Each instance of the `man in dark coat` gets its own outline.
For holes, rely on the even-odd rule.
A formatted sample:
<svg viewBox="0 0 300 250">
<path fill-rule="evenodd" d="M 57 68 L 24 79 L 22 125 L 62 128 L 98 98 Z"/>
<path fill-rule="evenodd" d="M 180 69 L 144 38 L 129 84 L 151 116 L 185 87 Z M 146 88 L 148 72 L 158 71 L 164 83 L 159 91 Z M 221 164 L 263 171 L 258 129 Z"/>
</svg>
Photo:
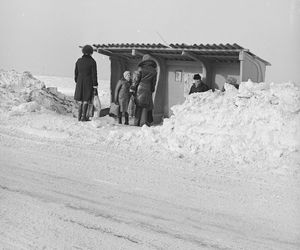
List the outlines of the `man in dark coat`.
<svg viewBox="0 0 300 250">
<path fill-rule="evenodd" d="M 137 86 L 136 93 L 136 109 L 135 116 L 134 125 L 138 126 L 142 126 L 145 124 L 149 126 L 153 121 L 153 115 L 152 113 L 154 105 L 153 103 L 152 94 L 155 90 L 157 74 L 156 68 L 157 66 L 154 60 L 150 56 L 149 54 L 144 55 L 142 61 L 138 65 L 139 69 L 139 73 L 137 79 L 136 88 Z"/>
<path fill-rule="evenodd" d="M 189 94 L 195 93 L 198 92 L 205 92 L 209 90 L 209 87 L 201 80 L 201 76 L 199 74 L 195 74 L 193 78 L 195 81 L 191 87 L 190 90 Z"/>
<path fill-rule="evenodd" d="M 78 119 L 80 121 L 88 121 L 87 114 L 88 102 L 90 102 L 93 96 L 93 92 L 97 96 L 97 88 L 98 84 L 97 79 L 97 70 L 96 61 L 92 58 L 93 48 L 89 45 L 85 45 L 82 49 L 83 56 L 77 60 L 75 67 L 75 78 L 76 86 L 75 90 L 74 99 L 79 102 Z"/>
</svg>

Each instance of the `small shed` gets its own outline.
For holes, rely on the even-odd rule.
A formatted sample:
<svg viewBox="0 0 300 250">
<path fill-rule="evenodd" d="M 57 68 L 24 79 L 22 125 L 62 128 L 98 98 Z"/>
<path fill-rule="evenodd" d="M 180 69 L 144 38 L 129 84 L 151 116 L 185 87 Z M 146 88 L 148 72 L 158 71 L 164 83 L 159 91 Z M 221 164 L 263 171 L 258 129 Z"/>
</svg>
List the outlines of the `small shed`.
<svg viewBox="0 0 300 250">
<path fill-rule="evenodd" d="M 201 74 L 203 80 L 213 91 L 216 89 L 222 89 L 227 77 L 235 78 L 238 84 L 243 81 L 250 79 L 255 82 L 260 82 L 264 81 L 266 68 L 270 63 L 260 58 L 237 44 L 205 44 L 196 44 L 192 45 L 182 44 L 171 44 L 167 46 L 162 44 L 94 44 L 93 46 L 95 51 L 104 55 L 109 56 L 111 63 L 111 77 L 110 81 L 111 87 L 111 100 L 113 100 L 115 86 L 125 70 L 135 71 L 139 62 L 145 54 L 149 54 L 156 61 L 158 74 L 156 86 L 156 89 L 153 95 L 154 105 L 154 121 L 158 123 L 165 117 L 169 117 L 171 113 L 170 108 L 174 105 L 183 103 L 193 81 L 192 76 L 197 73 Z"/>
</svg>

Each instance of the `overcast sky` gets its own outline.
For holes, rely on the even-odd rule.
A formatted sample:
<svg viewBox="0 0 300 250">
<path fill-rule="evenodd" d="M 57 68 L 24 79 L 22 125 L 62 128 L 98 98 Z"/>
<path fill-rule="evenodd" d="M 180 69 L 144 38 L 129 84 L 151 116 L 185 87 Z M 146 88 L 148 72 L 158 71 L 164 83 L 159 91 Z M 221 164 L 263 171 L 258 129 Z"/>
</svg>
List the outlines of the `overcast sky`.
<svg viewBox="0 0 300 250">
<path fill-rule="evenodd" d="M 163 39 L 168 43 L 185 43 L 189 44 L 212 43 L 237 43 L 264 59 L 271 62 L 272 66 L 268 67 L 266 81 L 271 82 L 295 81 L 300 83 L 300 0 L 171 0 L 40 0 L 0 0 L 0 69 L 14 69 L 20 71 L 28 70 L 35 74 L 63 76 L 73 76 L 75 60 L 82 55 L 78 45 L 98 43 L 163 43 Z M 100 78 L 109 79 L 109 62 L 100 55 L 94 55 L 99 67 Z"/>
</svg>

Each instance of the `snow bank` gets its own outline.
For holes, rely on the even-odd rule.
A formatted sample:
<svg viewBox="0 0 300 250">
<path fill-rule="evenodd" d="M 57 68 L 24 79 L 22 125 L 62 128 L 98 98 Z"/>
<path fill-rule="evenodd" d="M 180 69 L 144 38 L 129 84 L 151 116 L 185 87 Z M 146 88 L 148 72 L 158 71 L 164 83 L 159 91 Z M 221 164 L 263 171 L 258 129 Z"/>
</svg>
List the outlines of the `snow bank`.
<svg viewBox="0 0 300 250">
<path fill-rule="evenodd" d="M 25 113 L 40 111 L 41 109 L 41 107 L 37 102 L 33 101 L 31 102 L 29 102 L 23 103 L 17 106 L 13 106 L 10 113 L 12 115 L 26 114 Z"/>
<path fill-rule="evenodd" d="M 33 75 L 29 72 L 20 73 L 13 70 L 10 71 L 0 70 L 0 111 L 4 112 L 9 111 L 11 115 L 22 114 L 28 112 L 34 112 L 44 108 L 55 111 L 61 114 L 66 114 L 71 113 L 76 114 L 76 104 L 74 100 L 70 97 L 68 97 L 59 92 L 58 92 L 56 88 L 47 88 L 43 82 L 32 76 Z"/>
<path fill-rule="evenodd" d="M 280 163 L 279 159 L 285 159 L 290 155 L 299 155 L 300 129 L 300 89 L 291 83 L 274 84 L 256 83 L 250 81 L 241 83 L 239 91 L 230 85 L 225 85 L 226 92 L 221 91 L 198 93 L 188 96 L 185 102 L 172 108 L 173 114 L 169 119 L 165 119 L 162 126 L 125 129 L 109 129 L 115 122 L 113 118 L 107 117 L 93 120 L 89 125 L 95 129 L 108 129 L 106 136 L 108 141 L 128 143 L 143 147 L 146 142 L 158 147 L 162 147 L 182 155 L 193 155 L 202 154 L 213 157 L 219 157 L 233 160 L 238 163 L 273 162 Z M 43 82 L 33 77 L 29 72 L 19 73 L 15 71 L 8 71 L 0 70 L 0 113 L 9 111 L 9 115 L 20 115 L 39 111 L 45 108 L 61 114 L 76 114 L 76 104 L 72 98 L 68 97 L 57 91 L 57 88 L 47 88 Z"/>
<path fill-rule="evenodd" d="M 68 96 L 73 97 L 75 88 L 75 84 L 74 78 L 68 77 L 47 76 L 44 75 L 37 75 L 35 77 L 45 83 L 47 87 L 55 87 L 59 90 L 58 91 Z"/>
<path fill-rule="evenodd" d="M 153 142 L 162 144 L 167 149 L 183 154 L 204 154 L 213 156 L 217 155 L 226 158 L 232 159 L 236 162 L 245 163 L 264 161 L 278 162 L 278 159 L 284 157 L 293 152 L 299 152 L 300 134 L 300 93 L 299 88 L 290 83 L 277 84 L 255 83 L 248 81 L 241 84 L 239 90 L 230 85 L 225 85 L 226 92 L 221 91 L 198 93 L 190 95 L 182 105 L 173 106 L 172 110 L 174 114 L 168 119 L 164 119 L 163 125 L 149 128 L 145 127 L 135 136 L 133 133 L 131 136 L 140 138 L 141 143 L 147 140 Z M 128 133 L 124 137 L 128 138 Z"/>
<path fill-rule="evenodd" d="M 58 91 L 68 96 L 73 97 L 76 83 L 74 82 L 74 78 L 68 77 L 47 76 L 42 76 L 40 75 L 35 77 L 42 81 L 48 86 L 46 87 L 55 87 L 59 90 Z M 110 106 L 110 81 L 101 79 L 98 79 L 98 94 L 103 108 L 106 108 Z"/>
</svg>

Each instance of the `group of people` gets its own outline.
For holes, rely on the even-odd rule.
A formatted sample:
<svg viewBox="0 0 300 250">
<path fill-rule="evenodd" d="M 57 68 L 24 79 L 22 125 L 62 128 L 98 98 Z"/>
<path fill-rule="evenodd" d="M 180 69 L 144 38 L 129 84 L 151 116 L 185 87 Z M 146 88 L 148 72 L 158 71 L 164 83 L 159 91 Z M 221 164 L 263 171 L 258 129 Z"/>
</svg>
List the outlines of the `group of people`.
<svg viewBox="0 0 300 250">
<path fill-rule="evenodd" d="M 155 89 L 157 74 L 156 70 L 157 66 L 154 60 L 150 56 L 146 54 L 138 65 L 138 70 L 133 73 L 131 78 L 131 71 L 125 71 L 122 78 L 118 82 L 115 89 L 114 102 L 119 106 L 120 110 L 118 118 L 119 120 L 119 124 L 122 124 L 122 116 L 126 117 L 125 118 L 125 125 L 128 125 L 129 118 L 129 114 L 134 117 L 134 126 L 143 126 L 145 123 L 148 127 L 152 124 L 153 120 L 153 100 L 152 96 Z"/>
<path fill-rule="evenodd" d="M 122 118 L 124 115 L 126 125 L 129 125 L 129 111 L 134 117 L 134 125 L 138 126 L 142 126 L 145 124 L 149 126 L 153 123 L 153 102 L 152 95 L 155 90 L 157 75 L 157 67 L 156 62 L 152 59 L 150 55 L 146 54 L 138 65 L 138 70 L 131 75 L 131 71 L 125 71 L 122 77 L 118 82 L 115 88 L 114 99 L 114 103 L 119 106 L 118 119 L 120 124 L 122 124 Z M 97 69 L 95 60 L 92 58 L 93 50 L 92 46 L 86 44 L 82 49 L 83 56 L 76 61 L 75 68 L 75 79 L 76 85 L 74 99 L 79 102 L 78 117 L 78 121 L 88 121 L 87 111 L 88 105 L 94 95 L 98 95 L 97 90 L 98 85 L 97 78 Z"/>
<path fill-rule="evenodd" d="M 115 87 L 114 98 L 113 102 L 119 107 L 118 114 L 118 120 L 121 125 L 123 116 L 125 119 L 124 125 L 129 125 L 129 115 L 134 116 L 134 125 L 138 126 L 142 126 L 145 124 L 149 127 L 153 122 L 153 100 L 152 96 L 156 86 L 157 72 L 157 64 L 147 53 L 137 65 L 138 69 L 132 75 L 130 71 L 125 71 Z M 92 58 L 93 50 L 92 46 L 86 44 L 82 49 L 83 56 L 77 60 L 75 67 L 75 77 L 76 87 L 74 97 L 75 100 L 79 102 L 78 117 L 78 121 L 88 121 L 87 111 L 89 102 L 91 101 L 93 96 L 98 95 L 97 89 L 98 85 L 97 78 L 97 72 L 96 61 Z M 195 74 L 193 78 L 195 81 L 191 87 L 189 94 L 208 91 L 209 87 L 203 83 L 199 74 Z"/>
</svg>

